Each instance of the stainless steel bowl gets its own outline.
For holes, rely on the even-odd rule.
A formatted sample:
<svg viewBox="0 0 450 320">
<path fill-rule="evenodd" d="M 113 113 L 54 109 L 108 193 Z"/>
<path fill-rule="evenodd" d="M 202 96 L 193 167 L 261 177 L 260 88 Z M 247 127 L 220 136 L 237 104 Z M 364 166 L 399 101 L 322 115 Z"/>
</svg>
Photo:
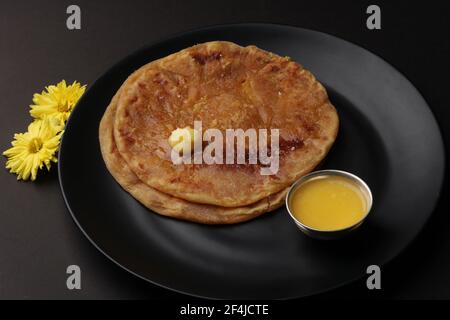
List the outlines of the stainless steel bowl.
<svg viewBox="0 0 450 320">
<path fill-rule="evenodd" d="M 286 206 L 289 214 L 300 230 L 309 236 L 320 239 L 334 239 L 339 238 L 348 234 L 359 227 L 366 219 L 372 207 L 373 199 L 371 191 L 367 184 L 360 178 L 355 175 L 348 172 L 337 170 L 321 170 L 319 171 L 315 171 L 302 177 L 295 182 L 293 184 L 289 190 L 286 197 Z M 294 193 L 301 185 L 310 180 L 322 176 L 341 176 L 351 180 L 360 187 L 362 194 L 366 197 L 367 209 L 361 220 L 350 226 L 342 229 L 326 231 L 312 228 L 300 222 L 292 213 L 290 207 L 291 198 Z"/>
</svg>

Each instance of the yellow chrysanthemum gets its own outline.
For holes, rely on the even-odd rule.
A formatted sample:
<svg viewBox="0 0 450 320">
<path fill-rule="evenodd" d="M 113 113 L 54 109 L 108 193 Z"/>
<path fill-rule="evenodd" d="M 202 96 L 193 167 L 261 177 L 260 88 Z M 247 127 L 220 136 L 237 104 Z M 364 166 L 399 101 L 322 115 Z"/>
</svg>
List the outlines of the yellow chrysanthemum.
<svg viewBox="0 0 450 320">
<path fill-rule="evenodd" d="M 2 154 L 8 158 L 6 167 L 12 173 L 17 174 L 17 179 L 27 180 L 31 177 L 32 182 L 36 179 L 38 169 L 42 169 L 44 164 L 49 171 L 52 162 L 57 162 L 55 155 L 59 147 L 60 139 L 63 132 L 60 126 L 56 125 L 54 121 L 47 116 L 42 120 L 36 120 L 30 124 L 26 133 L 15 134 L 12 143 L 12 147 Z"/>
<path fill-rule="evenodd" d="M 65 122 L 79 99 L 84 94 L 86 87 L 86 85 L 81 86 L 81 84 L 75 81 L 72 85 L 66 85 L 65 79 L 56 85 L 50 85 L 40 94 L 33 94 L 33 105 L 30 105 L 30 113 L 33 118 L 42 119 L 45 117 L 55 117 L 60 121 Z"/>
</svg>

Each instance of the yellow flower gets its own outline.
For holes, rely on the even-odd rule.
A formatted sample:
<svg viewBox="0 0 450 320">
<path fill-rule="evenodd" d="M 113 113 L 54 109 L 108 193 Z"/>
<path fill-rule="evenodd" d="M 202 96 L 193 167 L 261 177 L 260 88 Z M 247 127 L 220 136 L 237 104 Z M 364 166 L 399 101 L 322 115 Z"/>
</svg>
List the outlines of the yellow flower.
<svg viewBox="0 0 450 320">
<path fill-rule="evenodd" d="M 52 162 L 57 162 L 55 155 L 59 147 L 60 139 L 63 132 L 59 126 L 49 117 L 46 117 L 42 120 L 36 120 L 30 124 L 26 133 L 15 134 L 12 143 L 12 147 L 2 154 L 8 158 L 6 167 L 12 173 L 17 174 L 17 179 L 27 180 L 31 177 L 32 182 L 36 179 L 38 169 L 42 169 L 44 164 L 49 171 Z"/>
<path fill-rule="evenodd" d="M 86 85 L 82 86 L 76 81 L 71 85 L 66 85 L 65 79 L 56 85 L 50 85 L 40 94 L 33 94 L 33 105 L 30 105 L 30 113 L 33 118 L 42 119 L 47 116 L 55 118 L 64 123 L 67 119 L 79 99 L 85 91 Z"/>
</svg>

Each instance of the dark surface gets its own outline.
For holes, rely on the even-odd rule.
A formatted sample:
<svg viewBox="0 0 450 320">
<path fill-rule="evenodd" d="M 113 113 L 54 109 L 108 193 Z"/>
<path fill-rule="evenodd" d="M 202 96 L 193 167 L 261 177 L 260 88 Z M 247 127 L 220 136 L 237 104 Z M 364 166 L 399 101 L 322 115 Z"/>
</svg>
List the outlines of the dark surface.
<svg viewBox="0 0 450 320">
<path fill-rule="evenodd" d="M 211 28 L 183 35 L 152 45 L 129 56 L 111 69 L 95 83 L 80 101 L 67 124 L 60 150 L 59 164 L 60 180 L 64 195 L 75 219 L 86 234 L 105 254 L 128 270 L 148 280 L 179 291 L 199 296 L 218 298 L 252 298 L 269 299 L 305 296 L 332 288 L 364 275 L 367 267 L 372 264 L 382 265 L 400 252 L 418 233 L 434 208 L 442 182 L 444 160 L 443 147 L 438 127 L 427 105 L 415 88 L 393 68 L 369 52 L 334 37 L 303 29 L 273 25 L 241 25 Z M 342 241 L 322 242 L 309 239 L 299 231 L 288 215 L 285 207 L 250 222 L 231 226 L 207 226 L 179 221 L 151 214 L 123 190 L 114 180 L 107 170 L 102 159 L 98 139 L 98 127 L 103 113 L 120 85 L 133 71 L 150 61 L 163 57 L 192 45 L 218 39 L 235 42 L 244 46 L 252 44 L 270 51 L 289 56 L 311 70 L 329 90 L 330 98 L 340 114 L 340 133 L 322 168 L 345 170 L 359 175 L 371 186 L 375 201 L 371 214 L 357 234 Z M 79 153 L 91 156 L 78 158 Z"/>
<path fill-rule="evenodd" d="M 23 1 L 3 1 L 0 5 L 0 90 L 2 101 L 0 109 L 0 148 L 6 149 L 13 133 L 24 130 L 29 121 L 27 110 L 33 93 L 64 78 L 69 81 L 77 80 L 90 84 L 115 62 L 141 46 L 174 33 L 211 24 L 235 22 L 260 21 L 290 24 L 330 33 L 360 45 L 381 56 L 405 74 L 423 94 L 441 126 L 446 145 L 449 137 L 448 85 L 449 25 L 444 8 L 437 2 L 428 6 L 413 4 L 409 2 L 382 3 L 382 31 L 370 31 L 365 28 L 367 2 L 328 3 L 322 2 L 278 2 L 260 1 L 255 3 L 239 1 L 218 2 L 211 8 L 211 2 L 181 2 L 177 1 L 120 3 L 78 1 L 83 13 L 83 30 L 69 32 L 65 27 L 65 8 L 71 3 L 63 1 L 41 1 L 39 5 Z M 15 183 L 15 177 L 2 170 L 0 174 L 1 195 L 0 210 L 0 298 L 172 298 L 181 296 L 146 283 L 126 273 L 99 254 L 80 233 L 65 208 L 59 189 L 56 169 L 48 174 L 40 175 L 38 183 Z M 382 291 L 369 293 L 363 280 L 318 297 L 450 298 L 449 254 L 450 244 L 448 201 L 443 196 L 432 218 L 416 241 L 399 257 L 383 269 Z M 65 286 L 65 270 L 68 264 L 79 264 L 83 273 L 83 291 L 68 291 Z M 444 185 L 443 195 L 448 194 L 448 186 Z M 78 154 L 81 160 L 91 155 Z"/>
</svg>

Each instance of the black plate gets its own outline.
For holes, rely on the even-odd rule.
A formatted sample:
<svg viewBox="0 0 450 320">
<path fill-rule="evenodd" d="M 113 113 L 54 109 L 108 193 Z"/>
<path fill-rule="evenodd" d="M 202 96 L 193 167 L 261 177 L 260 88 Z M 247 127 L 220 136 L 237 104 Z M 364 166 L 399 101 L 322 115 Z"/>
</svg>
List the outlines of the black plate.
<svg viewBox="0 0 450 320">
<path fill-rule="evenodd" d="M 293 27 L 261 24 L 246 24 L 213 27 L 188 33 L 148 46 L 129 56 L 113 67 L 90 87 L 74 111 L 67 125 L 59 156 L 59 179 L 66 203 L 75 221 L 92 243 L 110 259 L 132 273 L 151 282 L 180 292 L 198 296 L 218 298 L 282 298 L 306 296 L 338 286 L 365 275 L 367 266 L 374 264 L 382 265 L 396 256 L 419 232 L 429 217 L 438 198 L 444 171 L 444 155 L 442 139 L 437 124 L 424 99 L 405 77 L 377 56 L 355 45 L 326 34 Z M 361 176 L 371 186 L 374 196 L 373 210 L 365 224 L 351 237 L 338 241 L 324 242 L 310 239 L 300 232 L 283 208 L 247 223 L 229 226 L 206 226 L 174 220 L 151 213 L 120 188 L 106 169 L 100 153 L 98 138 L 99 122 L 112 96 L 130 73 L 146 63 L 192 45 L 211 40 L 228 40 L 243 45 L 254 44 L 261 48 L 291 57 L 312 71 L 327 88 L 331 99 L 339 113 L 341 121 L 340 132 L 335 145 L 322 167 L 346 170 Z"/>
</svg>

